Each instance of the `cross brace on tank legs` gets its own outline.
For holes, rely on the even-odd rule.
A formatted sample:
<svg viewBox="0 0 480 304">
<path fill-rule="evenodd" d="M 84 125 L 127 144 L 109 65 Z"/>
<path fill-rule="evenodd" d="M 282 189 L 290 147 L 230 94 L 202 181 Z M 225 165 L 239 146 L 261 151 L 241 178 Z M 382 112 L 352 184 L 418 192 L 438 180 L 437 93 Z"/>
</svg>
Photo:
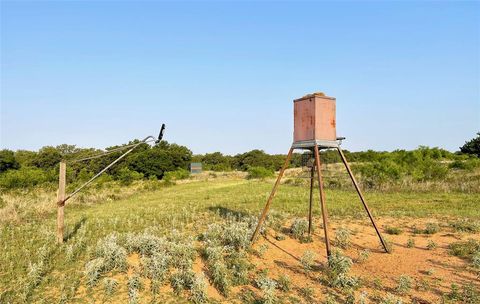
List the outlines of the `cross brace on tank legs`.
<svg viewBox="0 0 480 304">
<path fill-rule="evenodd" d="M 312 143 L 315 162 L 311 169 L 310 182 L 310 195 L 308 219 L 309 219 L 308 233 L 312 233 L 312 226 L 313 216 L 312 212 L 313 204 L 313 199 L 314 177 L 316 170 L 318 180 L 320 201 L 320 205 L 322 213 L 322 217 L 325 239 L 327 256 L 331 256 L 331 251 L 328 224 L 328 214 L 325 201 L 325 196 L 321 171 L 320 148 L 334 148 L 338 151 L 344 165 L 350 177 L 362 203 L 385 251 L 389 253 L 385 242 L 377 226 L 363 195 L 341 148 L 338 145 L 320 146 L 316 141 Z M 287 155 L 285 162 L 280 171 L 273 188 L 268 198 L 255 230 L 251 238 L 251 242 L 254 243 L 265 220 L 280 182 L 290 162 L 294 150 L 297 146 L 294 144 L 290 149 Z M 305 149 L 305 146 L 299 146 L 299 148 Z"/>
</svg>

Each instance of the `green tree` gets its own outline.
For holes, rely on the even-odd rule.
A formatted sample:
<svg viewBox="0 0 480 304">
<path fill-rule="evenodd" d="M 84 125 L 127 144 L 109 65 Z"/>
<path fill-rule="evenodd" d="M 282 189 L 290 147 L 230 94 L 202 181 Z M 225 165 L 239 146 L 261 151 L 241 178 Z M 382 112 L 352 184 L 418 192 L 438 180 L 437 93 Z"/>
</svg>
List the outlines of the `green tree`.
<svg viewBox="0 0 480 304">
<path fill-rule="evenodd" d="M 5 150 L 0 150 L 0 173 L 4 172 L 10 169 L 17 169 L 21 166 L 20 165 L 16 160 L 14 152 L 9 150 L 3 149 Z"/>
<path fill-rule="evenodd" d="M 38 153 L 35 157 L 33 163 L 36 167 L 43 169 L 49 169 L 53 168 L 62 160 L 62 156 L 60 152 L 55 148 L 50 146 L 46 146 L 42 148 L 41 148 Z"/>
<path fill-rule="evenodd" d="M 465 143 L 460 149 L 461 152 L 467 154 L 473 154 L 477 156 L 478 157 L 480 157 L 480 132 L 478 132 L 476 137 Z"/>
</svg>

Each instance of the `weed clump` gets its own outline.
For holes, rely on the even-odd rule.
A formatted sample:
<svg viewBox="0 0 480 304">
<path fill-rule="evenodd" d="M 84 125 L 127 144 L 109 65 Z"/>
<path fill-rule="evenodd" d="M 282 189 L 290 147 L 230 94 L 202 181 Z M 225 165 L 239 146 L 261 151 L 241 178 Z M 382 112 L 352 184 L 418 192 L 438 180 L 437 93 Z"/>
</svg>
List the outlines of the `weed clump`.
<svg viewBox="0 0 480 304">
<path fill-rule="evenodd" d="M 142 282 L 140 280 L 139 276 L 135 275 L 131 276 L 133 277 L 130 277 L 127 284 L 128 290 L 129 304 L 134 304 L 138 303 L 138 294 L 139 290 L 142 290 L 143 286 Z"/>
<path fill-rule="evenodd" d="M 473 258 L 473 255 L 480 251 L 480 241 L 474 240 L 475 239 L 470 239 L 467 241 L 461 241 L 453 243 L 449 245 L 449 251 L 451 255 L 457 256 L 462 258 L 466 258 L 470 259 Z"/>
<path fill-rule="evenodd" d="M 461 292 L 459 286 L 455 284 L 451 284 L 451 291 L 447 294 L 443 298 L 451 301 L 459 302 L 467 304 L 475 304 L 479 302 L 480 300 L 480 293 L 473 284 L 474 283 L 470 283 L 468 284 L 463 286 Z"/>
<path fill-rule="evenodd" d="M 480 232 L 480 222 L 476 221 L 473 221 L 469 219 L 460 219 L 450 223 L 450 226 L 455 230 L 459 232 L 474 233 Z"/>
<path fill-rule="evenodd" d="M 307 272 L 311 271 L 313 266 L 314 266 L 316 255 L 313 251 L 309 250 L 306 250 L 303 254 L 300 259 L 300 261 L 305 271 Z"/>
<path fill-rule="evenodd" d="M 402 294 L 404 294 L 408 292 L 412 287 L 412 278 L 406 275 L 401 275 L 398 280 L 398 285 L 397 283 L 396 291 Z"/>
<path fill-rule="evenodd" d="M 437 244 L 432 240 L 429 240 L 427 245 L 427 249 L 429 250 L 433 250 L 437 248 Z"/>
<path fill-rule="evenodd" d="M 403 304 L 403 300 L 389 293 L 380 301 L 380 304 Z"/>
<path fill-rule="evenodd" d="M 305 219 L 296 218 L 292 223 L 290 229 L 290 231 L 293 237 L 301 241 L 305 239 L 305 235 L 307 234 L 308 230 L 308 221 Z"/>
<path fill-rule="evenodd" d="M 113 269 L 117 269 L 124 272 L 127 268 L 127 251 L 123 247 L 118 244 L 118 238 L 115 234 L 111 234 L 105 238 L 98 241 L 97 246 L 95 252 L 96 257 L 103 259 L 104 263 L 104 271 L 109 271 Z"/>
<path fill-rule="evenodd" d="M 118 238 L 114 233 L 97 242 L 94 254 L 96 258 L 86 263 L 85 268 L 85 273 L 88 286 L 92 287 L 96 285 L 101 275 L 114 269 L 121 271 L 125 271 L 127 268 L 127 250 L 118 244 Z"/>
<path fill-rule="evenodd" d="M 273 176 L 274 174 L 273 170 L 268 169 L 263 167 L 251 167 L 246 171 L 248 172 L 247 179 L 263 179 L 268 178 Z"/>
<path fill-rule="evenodd" d="M 344 227 L 340 227 L 335 233 L 335 245 L 343 249 L 347 249 L 350 246 L 351 240 L 350 241 L 351 235 L 351 231 Z"/>
<path fill-rule="evenodd" d="M 353 264 L 352 260 L 348 257 L 343 255 L 343 254 L 340 250 L 336 250 L 329 256 L 327 264 L 327 283 L 332 287 L 352 288 L 357 286 L 358 282 L 356 278 L 349 276 L 348 273 L 350 269 Z"/>
<path fill-rule="evenodd" d="M 281 274 L 278 279 L 277 282 L 278 288 L 283 291 L 286 292 L 290 291 L 291 287 L 291 280 L 289 276 L 285 274 Z"/>
<path fill-rule="evenodd" d="M 424 234 L 435 234 L 440 231 L 440 226 L 436 223 L 427 223 L 424 232 L 423 230 Z"/>
<path fill-rule="evenodd" d="M 249 247 L 250 243 L 250 237 L 254 223 L 248 218 L 244 219 L 228 218 L 226 223 L 222 224 L 216 223 L 209 225 L 207 231 L 200 236 L 205 246 L 202 253 L 206 261 L 209 276 L 213 284 L 223 295 L 227 296 L 232 286 L 244 284 L 248 281 L 248 273 L 253 266 L 247 259 L 246 251 Z"/>
<path fill-rule="evenodd" d="M 413 248 L 415 245 L 415 240 L 413 238 L 409 238 L 407 241 L 407 245 L 406 243 L 407 248 Z"/>
<path fill-rule="evenodd" d="M 110 297 L 115 293 L 118 288 L 118 282 L 114 279 L 110 278 L 106 278 L 103 280 L 104 290 L 105 294 L 109 297 Z"/>
<path fill-rule="evenodd" d="M 401 228 L 388 226 L 385 228 L 385 232 L 388 234 L 393 235 L 399 235 L 403 232 Z"/>
<path fill-rule="evenodd" d="M 364 262 L 369 258 L 370 254 L 370 250 L 366 249 L 359 251 L 359 258 L 358 256 L 357 261 L 358 263 L 362 263 Z"/>
<path fill-rule="evenodd" d="M 182 269 L 172 274 L 170 278 L 170 282 L 171 286 L 176 294 L 179 295 L 183 290 L 187 290 L 191 288 L 192 287 L 194 282 L 195 274 L 194 272 L 190 270 Z"/>
<path fill-rule="evenodd" d="M 194 303 L 196 304 L 207 303 L 208 299 L 207 292 L 207 285 L 205 277 L 206 276 L 202 273 L 198 275 L 195 275 L 191 288 L 191 293 L 190 300 Z"/>
<path fill-rule="evenodd" d="M 256 286 L 262 290 L 262 299 L 264 304 L 272 304 L 277 303 L 278 299 L 276 295 L 276 290 L 277 284 L 274 280 L 269 278 L 264 274 L 262 274 L 256 281 Z"/>
</svg>

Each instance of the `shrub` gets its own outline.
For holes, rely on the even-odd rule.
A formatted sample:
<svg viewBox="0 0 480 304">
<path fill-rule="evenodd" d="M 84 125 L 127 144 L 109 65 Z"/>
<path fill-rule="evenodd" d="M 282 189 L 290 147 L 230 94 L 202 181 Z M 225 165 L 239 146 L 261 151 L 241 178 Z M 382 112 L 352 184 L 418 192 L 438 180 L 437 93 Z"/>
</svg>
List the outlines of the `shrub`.
<svg viewBox="0 0 480 304">
<path fill-rule="evenodd" d="M 170 260 L 170 256 L 163 252 L 155 252 L 149 257 L 142 257 L 142 264 L 144 271 L 145 275 L 153 281 L 160 283 L 165 280 L 168 273 Z"/>
<path fill-rule="evenodd" d="M 104 271 L 105 267 L 105 260 L 102 258 L 96 258 L 86 263 L 85 268 L 85 274 L 88 287 L 92 287 L 96 285 L 101 275 Z"/>
<path fill-rule="evenodd" d="M 261 275 L 256 281 L 257 286 L 262 290 L 262 299 L 264 304 L 272 304 L 277 303 L 277 298 L 275 288 L 276 290 L 277 284 L 274 280 L 273 280 L 269 278 L 265 275 Z"/>
<path fill-rule="evenodd" d="M 274 174 L 273 170 L 270 170 L 263 167 L 251 167 L 246 171 L 248 172 L 247 179 L 263 179 L 268 178 L 274 176 Z"/>
<path fill-rule="evenodd" d="M 307 220 L 302 218 L 303 219 L 296 218 L 293 222 L 290 228 L 290 230 L 294 238 L 298 239 L 302 239 L 304 236 L 308 231 L 308 222 Z"/>
<path fill-rule="evenodd" d="M 171 275 L 170 280 L 171 287 L 172 287 L 174 291 L 177 295 L 179 294 L 184 290 L 190 289 L 193 285 L 195 277 L 195 276 L 194 272 L 190 270 L 185 270 L 183 269 Z"/>
<path fill-rule="evenodd" d="M 163 178 L 165 180 L 181 180 L 186 179 L 190 176 L 190 172 L 187 170 L 180 168 L 174 171 L 166 172 Z"/>
<path fill-rule="evenodd" d="M 106 295 L 110 297 L 111 296 L 113 295 L 118 288 L 118 281 L 114 280 L 116 279 L 109 278 L 105 278 L 103 281 L 104 289 Z"/>
<path fill-rule="evenodd" d="M 134 304 L 138 303 L 138 291 L 142 289 L 143 287 L 139 277 L 137 275 L 133 275 L 133 276 L 129 278 L 127 285 L 128 289 L 129 302 L 130 304 Z"/>
<path fill-rule="evenodd" d="M 36 168 L 23 167 L 18 170 L 9 170 L 1 174 L 0 175 L 0 188 L 8 189 L 21 188 L 28 188 L 48 181 L 48 177 L 44 171 Z"/>
<path fill-rule="evenodd" d="M 126 250 L 117 243 L 118 239 L 115 234 L 111 234 L 105 238 L 98 241 L 95 253 L 96 257 L 103 258 L 105 271 L 109 271 L 113 269 L 117 269 L 124 272 L 127 268 L 127 254 Z"/>
<path fill-rule="evenodd" d="M 359 251 L 359 256 L 357 260 L 357 262 L 362 263 L 364 262 L 369 258 L 370 254 L 370 250 L 366 249 Z"/>
<path fill-rule="evenodd" d="M 248 260 L 245 251 L 249 247 L 250 243 L 249 237 L 252 231 L 254 222 L 248 217 L 237 220 L 230 216 L 225 224 L 219 224 L 215 223 L 209 225 L 207 231 L 202 234 L 199 238 L 206 244 L 202 254 L 206 259 L 208 274 L 212 280 L 213 285 L 224 295 L 227 296 L 232 285 L 238 285 L 247 283 L 248 279 L 248 273 L 252 266 Z"/>
<path fill-rule="evenodd" d="M 407 248 L 413 248 L 415 245 L 415 240 L 413 238 L 409 238 L 407 241 L 407 245 L 406 243 Z"/>
<path fill-rule="evenodd" d="M 358 283 L 356 279 L 347 275 L 353 263 L 349 257 L 343 255 L 342 251 L 336 250 L 328 257 L 327 268 L 327 281 L 330 286 L 335 287 L 341 287 L 345 288 L 350 287 L 355 287 Z"/>
<path fill-rule="evenodd" d="M 388 252 L 388 253 L 392 253 L 394 249 L 392 241 L 386 237 L 383 238 L 385 246 Z"/>
<path fill-rule="evenodd" d="M 21 166 L 20 165 L 16 159 L 15 156 L 14 152 L 10 150 L 2 149 L 4 150 L 0 150 L 0 173 L 2 173 L 10 169 L 17 169 Z"/>
<path fill-rule="evenodd" d="M 303 296 L 308 303 L 312 303 L 314 299 L 313 300 L 314 294 L 314 290 L 312 287 L 308 286 L 306 287 L 304 287 L 300 288 L 300 292 L 301 296 Z"/>
<path fill-rule="evenodd" d="M 475 233 L 480 232 L 480 222 L 468 219 L 460 219 L 450 223 L 450 226 L 455 230 L 460 232 Z"/>
<path fill-rule="evenodd" d="M 96 285 L 101 275 L 106 272 L 116 269 L 124 272 L 127 268 L 127 251 L 117 243 L 118 240 L 116 234 L 112 234 L 98 241 L 95 251 L 95 256 L 96 258 L 86 263 L 85 268 L 85 273 L 88 285 L 92 287 Z"/>
<path fill-rule="evenodd" d="M 117 178 L 123 186 L 124 185 L 130 185 L 133 181 L 142 179 L 143 178 L 143 174 L 131 170 L 126 167 L 123 167 L 118 171 Z"/>
<path fill-rule="evenodd" d="M 300 261 L 305 271 L 309 272 L 310 271 L 311 271 L 313 266 L 315 262 L 316 255 L 313 251 L 307 250 L 306 250 L 301 257 Z"/>
<path fill-rule="evenodd" d="M 380 302 L 380 304 L 403 304 L 403 303 L 402 299 L 398 298 L 393 295 L 388 293 L 386 297 L 383 298 Z"/>
<path fill-rule="evenodd" d="M 472 266 L 477 269 L 480 269 L 480 251 L 475 252 L 472 256 Z"/>
<path fill-rule="evenodd" d="M 451 163 L 450 162 L 449 168 L 454 169 L 464 170 L 471 171 L 480 166 L 480 160 L 475 158 L 471 158 L 473 159 L 461 160 L 456 160 Z"/>
<path fill-rule="evenodd" d="M 436 249 L 437 245 L 433 240 L 429 240 L 427 245 L 427 249 L 430 250 L 432 250 Z"/>
<path fill-rule="evenodd" d="M 451 285 L 451 291 L 444 297 L 447 299 L 455 301 L 460 301 L 461 303 L 470 304 L 475 304 L 479 302 L 480 300 L 480 294 L 478 290 L 473 283 L 469 283 L 469 284 L 463 286 L 462 288 L 462 292 L 460 292 L 458 285 L 454 284 Z"/>
<path fill-rule="evenodd" d="M 258 247 L 257 252 L 259 257 L 263 257 L 263 256 L 268 249 L 270 247 L 266 244 L 263 244 Z"/>
<path fill-rule="evenodd" d="M 393 235 L 399 235 L 403 232 L 400 228 L 396 227 L 392 227 L 388 226 L 385 228 L 385 232 L 388 234 Z"/>
<path fill-rule="evenodd" d="M 191 294 L 190 299 L 194 304 L 207 303 L 208 301 L 207 288 L 207 284 L 205 279 L 205 275 L 202 273 L 198 275 L 197 276 L 196 274 L 191 287 Z"/>
<path fill-rule="evenodd" d="M 450 253 L 451 254 L 458 257 L 467 258 L 471 259 L 475 253 L 480 252 L 480 241 L 474 240 L 475 239 L 470 239 L 467 241 L 461 241 L 453 243 L 449 245 Z"/>
<path fill-rule="evenodd" d="M 347 249 L 350 245 L 350 235 L 351 235 L 350 231 L 346 228 L 342 227 L 343 228 L 339 228 L 335 233 L 335 239 L 334 241 L 336 246 L 337 246 L 343 249 Z"/>
<path fill-rule="evenodd" d="M 406 275 L 401 275 L 398 280 L 398 284 L 396 288 L 396 291 L 402 294 L 407 293 L 412 287 L 412 278 Z"/>
<path fill-rule="evenodd" d="M 327 304 L 336 304 L 338 303 L 335 298 L 335 297 L 331 295 L 327 295 L 324 303 Z"/>
<path fill-rule="evenodd" d="M 277 284 L 278 284 L 278 288 L 283 291 L 286 292 L 290 291 L 291 287 L 291 280 L 289 276 L 285 274 L 281 274 L 278 279 Z"/>
<path fill-rule="evenodd" d="M 214 262 L 209 263 L 208 267 L 211 278 L 212 278 L 213 284 L 224 296 L 228 296 L 231 286 L 231 281 L 229 277 L 229 273 L 228 269 L 226 265 L 223 260 L 219 260 Z"/>
<path fill-rule="evenodd" d="M 424 232 L 426 234 L 434 234 L 440 231 L 440 226 L 436 223 L 427 223 Z"/>
</svg>

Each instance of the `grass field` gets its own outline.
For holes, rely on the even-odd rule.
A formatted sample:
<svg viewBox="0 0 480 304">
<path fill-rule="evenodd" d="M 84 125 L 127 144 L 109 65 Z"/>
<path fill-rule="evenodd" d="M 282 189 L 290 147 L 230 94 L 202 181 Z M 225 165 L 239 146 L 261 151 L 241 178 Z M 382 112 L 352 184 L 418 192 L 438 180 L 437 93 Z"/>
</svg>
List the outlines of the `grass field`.
<svg viewBox="0 0 480 304">
<path fill-rule="evenodd" d="M 348 241 L 342 252 L 354 262 L 347 275 L 357 278 L 355 284 L 336 283 L 326 257 L 318 203 L 318 192 L 315 192 L 315 234 L 301 241 L 291 234 L 290 227 L 294 220 L 307 215 L 308 189 L 301 185 L 283 184 L 276 195 L 268 228 L 252 249 L 240 246 L 231 252 L 227 250 L 223 259 L 229 264 L 235 252 L 239 265 L 249 264 L 242 280 L 233 280 L 229 292 L 224 292 L 214 272 L 218 264 L 212 263 L 208 248 L 214 248 L 208 237 L 197 237 L 212 228 L 212 223 L 217 223 L 227 232 L 236 220 L 246 224 L 234 236 L 245 241 L 272 188 L 273 180 L 247 180 L 236 174 L 214 176 L 206 174 L 204 178 L 197 178 L 170 186 L 156 186 L 151 182 L 140 182 L 126 189 L 115 185 L 100 189 L 95 188 L 66 206 L 66 242 L 58 247 L 55 243 L 55 192 L 47 190 L 43 193 L 4 194 L 0 235 L 2 242 L 0 257 L 0 303 L 102 303 L 201 302 L 290 303 L 401 303 L 442 303 L 478 303 L 480 283 L 474 257 L 472 263 L 472 253 L 452 255 L 452 244 L 480 239 L 480 193 L 425 191 L 392 191 L 386 192 L 366 191 L 365 196 L 393 250 L 390 255 L 382 252 L 354 189 L 326 190 L 328 211 L 332 221 L 331 236 L 339 247 L 343 231 Z M 169 246 L 182 245 L 190 254 L 180 260 L 191 261 L 187 266 L 171 266 L 166 278 L 159 280 L 156 288 L 146 266 L 156 256 L 130 243 L 139 239 L 144 231 L 148 237 L 167 237 Z M 98 253 L 113 233 L 119 240 L 112 243 L 121 252 L 126 251 L 125 266 L 99 267 L 95 283 L 89 285 L 89 262 L 103 256 Z M 172 257 L 186 253 L 176 247 Z M 227 247 L 235 243 L 221 243 Z M 429 227 L 435 227 L 434 231 L 427 231 Z"/>
</svg>

